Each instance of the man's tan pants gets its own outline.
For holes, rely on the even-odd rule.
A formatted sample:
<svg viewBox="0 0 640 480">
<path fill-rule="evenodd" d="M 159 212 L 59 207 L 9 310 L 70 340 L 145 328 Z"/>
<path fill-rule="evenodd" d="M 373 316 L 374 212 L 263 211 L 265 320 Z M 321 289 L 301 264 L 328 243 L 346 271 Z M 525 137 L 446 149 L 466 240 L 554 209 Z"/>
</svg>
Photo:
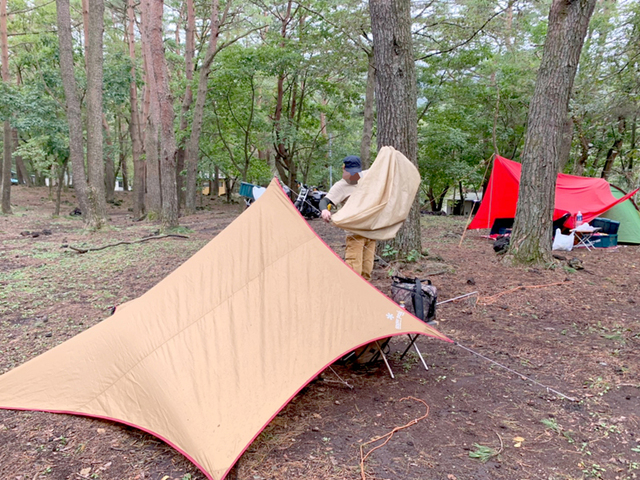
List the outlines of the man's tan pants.
<svg viewBox="0 0 640 480">
<path fill-rule="evenodd" d="M 347 234 L 346 241 L 345 262 L 360 275 L 367 280 L 371 280 L 371 273 L 373 268 L 376 244 L 376 241 L 364 237 L 356 234 Z"/>
</svg>

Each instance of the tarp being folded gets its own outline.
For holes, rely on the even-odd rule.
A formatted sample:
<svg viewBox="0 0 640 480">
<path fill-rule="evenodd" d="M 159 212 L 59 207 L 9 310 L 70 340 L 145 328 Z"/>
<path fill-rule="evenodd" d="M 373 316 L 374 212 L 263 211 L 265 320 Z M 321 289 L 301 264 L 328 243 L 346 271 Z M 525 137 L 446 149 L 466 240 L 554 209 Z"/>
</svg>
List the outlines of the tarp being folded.
<svg viewBox="0 0 640 480">
<path fill-rule="evenodd" d="M 311 230 L 274 179 L 264 194 L 218 236 L 156 286 L 102 322 L 0 377 L 0 408 L 69 413 L 113 420 L 145 430 L 172 445 L 197 465 L 209 479 L 223 479 L 240 455 L 284 405 L 325 367 L 354 348 L 380 338 L 414 332 L 449 341 L 445 336 L 399 307 L 356 274 Z"/>
<path fill-rule="evenodd" d="M 555 193 L 555 208 L 553 216 L 554 221 L 569 212 L 573 217 L 566 223 L 567 227 L 573 225 L 575 215 L 580 211 L 583 216 L 583 221 L 588 222 L 617 204 L 629 198 L 639 190 L 636 190 L 618 199 L 611 194 L 609 183 L 605 179 L 574 176 L 565 174 L 558 174 Z M 521 164 L 496 155 L 494 162 L 494 167 L 480 206 L 468 229 L 491 228 L 496 218 L 515 218 L 519 189 L 521 169 Z"/>
<path fill-rule="evenodd" d="M 421 181 L 417 168 L 400 152 L 389 146 L 381 148 L 374 162 L 364 178 L 359 181 L 357 189 L 342 208 L 332 216 L 333 223 L 338 227 L 374 240 L 386 240 L 393 239 L 408 215 Z"/>
</svg>

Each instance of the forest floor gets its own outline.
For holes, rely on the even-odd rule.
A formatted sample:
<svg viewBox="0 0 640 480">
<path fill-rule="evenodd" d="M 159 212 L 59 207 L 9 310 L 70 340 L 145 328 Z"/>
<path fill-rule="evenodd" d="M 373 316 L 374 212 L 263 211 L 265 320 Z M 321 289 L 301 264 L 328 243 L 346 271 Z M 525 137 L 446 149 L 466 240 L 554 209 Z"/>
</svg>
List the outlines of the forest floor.
<svg viewBox="0 0 640 480">
<path fill-rule="evenodd" d="M 501 364 L 495 364 L 460 346 L 424 337 L 417 341 L 430 369 L 426 372 L 414 353 L 399 359 L 407 341 L 401 337 L 392 342 L 391 366 L 396 376 L 392 379 L 383 363 L 360 369 L 333 366 L 354 389 L 346 388 L 329 369 L 308 385 L 278 414 L 242 456 L 230 477 L 243 480 L 328 479 L 361 479 L 361 445 L 366 453 L 377 444 L 364 444 L 428 413 L 421 421 L 399 431 L 364 461 L 366 479 L 631 479 L 640 478 L 640 247 L 564 252 L 565 260 L 578 259 L 584 268 L 577 270 L 562 260 L 551 268 L 510 266 L 492 251 L 492 243 L 475 232 L 468 232 L 460 245 L 465 218 L 423 215 L 423 247 L 429 254 L 413 263 L 377 261 L 372 283 L 385 294 L 390 294 L 390 272 L 427 277 L 437 286 L 440 301 L 475 291 L 477 295 L 441 305 L 437 311 L 438 329 L 461 345 Z M 169 238 L 113 247 L 81 255 L 66 246 L 98 246 L 143 238 L 159 230 L 156 224 L 132 221 L 125 194 L 119 193 L 117 203 L 109 206 L 110 228 L 97 234 L 84 231 L 80 219 L 67 215 L 75 208 L 71 192 L 64 192 L 61 217 L 52 217 L 53 205 L 47 189 L 12 188 L 14 215 L 0 217 L 0 375 L 107 318 L 111 307 L 137 297 L 155 285 L 216 235 L 242 211 L 242 205 L 206 198 L 197 214 L 180 219 L 188 239 Z M 0 411 L 0 478 L 10 480 L 65 479 L 140 480 L 203 480 L 205 476 L 179 453 L 147 433 L 108 421 L 48 413 Z M 344 232 L 313 219 L 310 226 L 341 256 L 344 250 Z"/>
</svg>

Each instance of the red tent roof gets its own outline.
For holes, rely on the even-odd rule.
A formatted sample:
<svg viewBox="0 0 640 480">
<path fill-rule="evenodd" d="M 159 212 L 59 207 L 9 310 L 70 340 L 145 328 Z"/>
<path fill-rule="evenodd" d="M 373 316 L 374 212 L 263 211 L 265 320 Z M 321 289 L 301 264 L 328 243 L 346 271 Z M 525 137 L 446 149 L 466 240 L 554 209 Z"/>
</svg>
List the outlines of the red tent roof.
<svg viewBox="0 0 640 480">
<path fill-rule="evenodd" d="M 566 213 L 570 213 L 572 217 L 567 224 L 572 224 L 578 211 L 582 212 L 584 222 L 587 222 L 621 202 L 626 200 L 636 193 L 639 188 L 617 200 L 611 193 L 609 184 L 605 179 L 574 176 L 565 174 L 558 174 L 556 182 L 554 220 L 559 218 Z M 496 155 L 492 173 L 483 196 L 483 200 L 477 213 L 468 227 L 470 229 L 491 228 L 496 218 L 515 218 L 521 171 L 521 164 Z"/>
</svg>

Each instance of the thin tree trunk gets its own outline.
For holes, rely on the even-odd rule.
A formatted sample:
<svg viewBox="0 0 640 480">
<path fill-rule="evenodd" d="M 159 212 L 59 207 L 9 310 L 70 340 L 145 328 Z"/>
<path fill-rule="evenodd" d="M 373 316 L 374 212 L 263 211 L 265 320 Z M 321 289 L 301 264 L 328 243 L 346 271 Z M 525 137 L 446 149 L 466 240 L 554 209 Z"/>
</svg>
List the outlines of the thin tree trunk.
<svg viewBox="0 0 640 480">
<path fill-rule="evenodd" d="M 61 193 L 64 181 L 66 171 L 67 167 L 68 161 L 64 161 L 62 165 L 59 165 L 60 171 L 58 178 L 58 183 L 56 191 L 56 199 L 55 203 L 54 216 L 59 216 L 60 212 L 61 197 Z"/>
<path fill-rule="evenodd" d="M 188 127 L 187 116 L 193 102 L 193 95 L 191 86 L 193 78 L 194 66 L 193 60 L 195 49 L 195 13 L 193 0 L 186 0 L 187 19 L 185 45 L 185 74 L 187 81 L 180 114 L 180 132 L 186 132 Z M 185 163 L 186 151 L 185 144 L 187 140 L 185 136 L 178 147 L 177 156 L 177 184 L 179 199 L 179 205 L 185 206 L 186 202 L 186 189 L 183 188 L 185 183 L 185 177 L 181 174 L 185 167 Z"/>
<path fill-rule="evenodd" d="M 559 152 L 564 122 L 567 118 L 568 104 L 587 28 L 596 0 L 553 0 L 549 16 L 547 36 L 533 96 L 529 109 L 527 135 L 522 157 L 522 169 L 519 195 L 510 248 L 515 261 L 521 263 L 547 263 L 552 261 L 551 252 L 552 224 L 555 201 L 555 189 L 559 163 Z"/>
<path fill-rule="evenodd" d="M 606 180 L 609 176 L 611 172 L 613 164 L 615 160 L 619 154 L 622 147 L 624 135 L 626 130 L 626 119 L 622 116 L 618 118 L 618 133 L 616 138 L 612 146 L 608 151 L 606 160 L 600 177 Z"/>
<path fill-rule="evenodd" d="M 87 72 L 86 114 L 87 124 L 87 146 L 88 188 L 88 199 L 91 206 L 90 212 L 89 227 L 95 229 L 101 229 L 106 224 L 106 208 L 104 171 L 102 118 L 103 58 L 104 0 L 92 0 L 88 14 L 89 21 L 86 64 Z"/>
<path fill-rule="evenodd" d="M 16 165 L 16 170 L 18 177 L 18 179 L 21 184 L 25 184 L 29 187 L 33 186 L 33 183 L 25 164 L 22 156 L 14 154 L 14 157 Z M 12 144 L 14 151 L 18 148 L 19 142 L 18 133 L 16 129 L 12 129 Z"/>
<path fill-rule="evenodd" d="M 146 124 L 144 142 L 144 148 L 146 160 L 145 170 L 146 176 L 146 209 L 149 216 L 152 220 L 160 217 L 162 204 L 161 191 L 161 183 L 158 152 L 159 146 L 159 110 L 156 80 L 152 64 L 150 45 L 150 0 L 141 0 L 142 48 L 144 62 L 145 82 L 145 96 Z"/>
<path fill-rule="evenodd" d="M 293 158 L 292 149 L 287 147 L 288 141 L 288 126 L 284 124 L 282 119 L 284 110 L 284 90 L 285 72 L 280 72 L 277 77 L 276 102 L 273 124 L 275 140 L 274 143 L 274 151 L 275 155 L 274 162 L 280 176 L 281 180 L 293 190 L 297 190 L 294 184 L 297 174 L 297 168 Z M 292 11 L 292 0 L 287 1 L 286 13 L 281 18 L 281 24 L 280 33 L 282 40 L 280 44 L 283 48 L 287 37 L 288 27 L 293 20 Z M 294 95 L 292 92 L 291 97 L 291 103 L 293 104 Z"/>
<path fill-rule="evenodd" d="M 12 212 L 10 199 L 11 185 L 12 151 L 11 153 L 11 126 L 9 121 L 4 121 L 3 136 L 3 158 L 2 181 L 2 214 L 11 214 Z"/>
<path fill-rule="evenodd" d="M 411 34 L 411 6 L 409 0 L 370 0 L 369 5 L 372 28 L 376 71 L 376 99 L 378 126 L 377 131 L 378 149 L 384 146 L 392 146 L 401 152 L 413 163 L 417 166 L 417 100 L 416 77 Z M 413 250 L 421 252 L 419 200 L 417 194 L 407 219 L 395 238 L 391 243 L 395 249 L 405 255 Z"/>
<path fill-rule="evenodd" d="M 210 20 L 211 30 L 207 51 L 203 62 L 199 69 L 199 79 L 192 121 L 191 133 L 187 147 L 185 162 L 186 166 L 186 186 L 185 213 L 190 214 L 195 212 L 197 188 L 196 183 L 200 135 L 201 133 L 204 114 L 204 107 L 206 102 L 208 78 L 210 71 L 211 65 L 217 53 L 217 48 L 220 22 L 219 13 L 219 0 L 212 0 Z"/>
<path fill-rule="evenodd" d="M 173 125 L 174 119 L 173 100 L 169 86 L 168 71 L 163 42 L 163 29 L 162 22 L 164 1 L 160 0 L 152 0 L 150 10 L 150 34 L 151 64 L 155 77 L 157 101 L 160 107 L 161 147 L 161 155 L 160 162 L 162 203 L 161 216 L 163 228 L 174 228 L 178 226 L 178 201 L 176 183 L 176 143 Z"/>
<path fill-rule="evenodd" d="M 637 122 L 637 118 L 634 114 L 631 131 L 631 135 L 630 146 L 629 150 L 633 152 L 636 148 L 636 140 Z M 633 171 L 634 159 L 633 155 L 628 155 L 628 163 L 625 169 L 625 174 L 631 173 Z"/>
<path fill-rule="evenodd" d="M 219 175 L 219 167 L 216 165 L 214 168 L 214 173 L 213 190 L 215 193 L 215 198 L 218 198 L 220 194 Z"/>
<path fill-rule="evenodd" d="M 574 164 L 573 170 L 573 174 L 578 176 L 582 176 L 585 166 L 589 156 L 590 144 L 589 140 L 586 137 L 584 132 L 581 118 L 575 116 L 573 122 L 578 132 L 578 139 L 580 143 L 580 155 Z"/>
<path fill-rule="evenodd" d="M 1 178 L 1 189 L 2 195 L 1 206 L 3 214 L 12 214 L 10 199 L 11 187 L 12 151 L 12 139 L 11 126 L 9 120 L 5 120 L 3 131 L 3 162 Z M 6 85 L 10 81 L 9 72 L 9 56 L 8 43 L 7 20 L 7 0 L 0 0 L 0 35 L 2 64 L 1 71 L 2 80 Z"/>
<path fill-rule="evenodd" d="M 109 125 L 103 113 L 102 123 L 103 125 L 105 142 L 107 146 L 107 150 L 104 155 L 105 175 L 105 197 L 107 202 L 114 202 L 114 194 L 116 178 L 113 143 L 112 140 Z"/>
<path fill-rule="evenodd" d="M 122 177 L 123 192 L 129 191 L 129 175 L 127 161 L 127 152 L 125 144 L 125 140 L 126 134 L 123 130 L 121 115 L 116 117 L 117 123 L 117 127 L 119 147 L 119 167 Z"/>
<path fill-rule="evenodd" d="M 86 175 L 84 159 L 84 144 L 80 101 L 76 85 L 73 60 L 73 50 L 71 24 L 69 0 L 57 0 L 57 25 L 59 44 L 59 57 L 63 87 L 65 92 L 67 120 L 69 127 L 69 141 L 70 159 L 73 178 L 73 186 L 84 223 L 87 224 L 91 215 L 89 210 L 87 176 Z"/>
<path fill-rule="evenodd" d="M 363 131 L 360 148 L 360 155 L 364 170 L 370 167 L 371 160 L 370 156 L 374 118 L 375 82 L 375 62 L 373 49 L 367 53 L 368 64 L 367 81 L 365 95 Z"/>
<path fill-rule="evenodd" d="M 132 159 L 134 168 L 133 191 L 133 216 L 136 220 L 141 218 L 145 212 L 145 164 L 142 158 L 142 143 L 140 121 L 140 117 L 137 94 L 136 69 L 135 40 L 134 32 L 135 16 L 134 8 L 135 4 L 135 0 L 128 0 L 127 11 L 127 41 L 131 63 L 130 102 L 131 120 L 129 124 L 129 129 L 132 145 Z"/>
</svg>

